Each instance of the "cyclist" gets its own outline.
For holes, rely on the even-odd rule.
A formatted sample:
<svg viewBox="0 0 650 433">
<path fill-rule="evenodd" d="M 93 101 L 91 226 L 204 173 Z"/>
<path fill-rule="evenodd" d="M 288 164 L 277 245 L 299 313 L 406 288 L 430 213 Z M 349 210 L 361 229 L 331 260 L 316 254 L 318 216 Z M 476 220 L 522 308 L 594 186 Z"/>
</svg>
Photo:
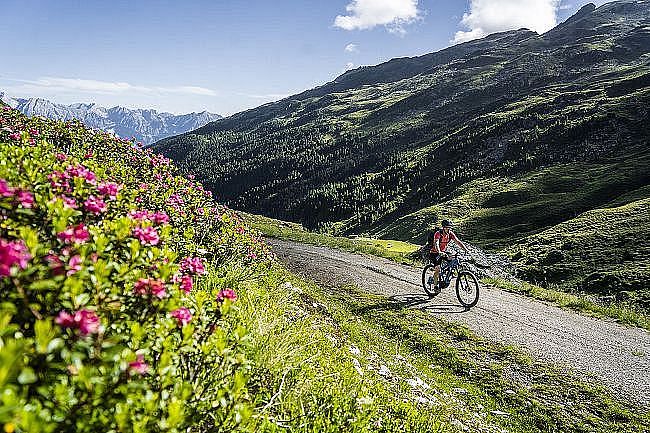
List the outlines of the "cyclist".
<svg viewBox="0 0 650 433">
<path fill-rule="evenodd" d="M 468 252 L 467 248 L 457 237 L 452 230 L 453 222 L 446 219 L 442 221 L 442 228 L 434 232 L 433 236 L 429 235 L 429 239 L 432 239 L 432 244 L 429 257 L 431 261 L 435 266 L 434 271 L 434 285 L 438 291 L 439 289 L 438 284 L 441 262 L 443 258 L 449 261 L 449 254 L 445 251 L 450 241 L 452 241 L 460 247 L 464 252 Z"/>
</svg>

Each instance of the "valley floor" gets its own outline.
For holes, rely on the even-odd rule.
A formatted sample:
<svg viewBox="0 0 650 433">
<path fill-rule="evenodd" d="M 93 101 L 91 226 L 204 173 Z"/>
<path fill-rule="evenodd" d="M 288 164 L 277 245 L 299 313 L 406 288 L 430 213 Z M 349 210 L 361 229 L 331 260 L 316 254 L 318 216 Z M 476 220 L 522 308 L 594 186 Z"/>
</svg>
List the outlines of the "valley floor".
<svg viewBox="0 0 650 433">
<path fill-rule="evenodd" d="M 459 305 L 451 286 L 434 298 L 429 298 L 421 288 L 419 271 L 381 258 L 350 253 L 312 245 L 269 239 L 278 257 L 292 271 L 328 287 L 351 284 L 369 292 L 387 297 L 384 308 L 388 310 L 414 308 L 466 325 L 478 335 L 489 340 L 521 348 L 535 358 L 577 371 L 603 384 L 621 396 L 646 407 L 650 406 L 650 377 L 647 373 L 650 369 L 650 333 L 643 329 L 629 328 L 603 320 L 584 316 L 526 297 L 481 285 L 481 297 L 477 306 L 467 312 Z"/>
</svg>

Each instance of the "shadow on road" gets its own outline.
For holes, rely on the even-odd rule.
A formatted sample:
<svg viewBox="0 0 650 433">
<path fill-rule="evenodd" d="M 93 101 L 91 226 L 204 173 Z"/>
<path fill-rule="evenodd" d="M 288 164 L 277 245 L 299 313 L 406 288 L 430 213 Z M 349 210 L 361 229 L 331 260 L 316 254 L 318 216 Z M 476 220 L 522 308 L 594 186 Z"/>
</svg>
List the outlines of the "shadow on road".
<svg viewBox="0 0 650 433">
<path fill-rule="evenodd" d="M 420 294 L 402 294 L 400 295 L 394 295 L 388 298 L 384 301 L 357 309 L 355 312 L 361 314 L 374 310 L 387 311 L 396 311 L 408 308 L 415 308 L 432 313 L 462 313 L 469 310 L 457 304 L 438 303 L 435 298 L 430 298 L 429 296 Z"/>
</svg>

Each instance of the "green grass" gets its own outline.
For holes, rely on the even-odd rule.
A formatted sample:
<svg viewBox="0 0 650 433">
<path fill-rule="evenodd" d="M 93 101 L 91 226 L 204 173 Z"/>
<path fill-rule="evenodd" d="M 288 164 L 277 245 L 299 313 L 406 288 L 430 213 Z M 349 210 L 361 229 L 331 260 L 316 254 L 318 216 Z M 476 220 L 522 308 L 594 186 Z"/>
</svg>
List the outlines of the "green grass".
<svg viewBox="0 0 650 433">
<path fill-rule="evenodd" d="M 523 176 L 483 178 L 465 184 L 458 188 L 454 197 L 433 206 L 423 208 L 385 225 L 376 227 L 371 231 L 371 235 L 383 238 L 419 242 L 423 233 L 438 225 L 442 218 L 453 218 L 458 224 L 457 230 L 469 240 L 484 247 L 499 249 L 517 242 L 562 222 L 567 221 L 586 211 L 614 205 L 623 205 L 639 199 L 648 198 L 650 155 L 631 152 L 599 163 L 577 163 L 556 165 L 528 173 Z"/>
<path fill-rule="evenodd" d="M 282 221 L 262 216 L 239 212 L 251 228 L 258 230 L 267 236 L 279 239 L 288 240 L 315 245 L 325 246 L 352 252 L 369 254 L 406 264 L 415 264 L 414 260 L 408 256 L 420 247 L 409 242 L 361 237 L 350 238 L 339 236 L 334 236 L 324 233 L 318 233 L 306 230 L 300 224 Z"/>
<path fill-rule="evenodd" d="M 432 432 L 463 431 L 463 426 L 470 431 L 547 432 L 640 432 L 650 428 L 648 414 L 633 405 L 618 400 L 601 387 L 529 358 L 515 349 L 484 341 L 462 325 L 450 323 L 386 298 L 363 293 L 354 287 L 323 288 L 299 279 L 280 268 L 276 268 L 254 286 L 241 290 L 237 306 L 244 325 L 249 329 L 248 349 L 254 364 L 249 392 L 255 408 L 247 426 L 251 431 L 266 432 L 286 431 L 297 432 Z"/>
<path fill-rule="evenodd" d="M 526 279 L 590 294 L 606 302 L 617 302 L 633 306 L 647 314 L 650 310 L 650 197 L 622 205 L 589 211 L 528 238 L 506 250 Z"/>
</svg>

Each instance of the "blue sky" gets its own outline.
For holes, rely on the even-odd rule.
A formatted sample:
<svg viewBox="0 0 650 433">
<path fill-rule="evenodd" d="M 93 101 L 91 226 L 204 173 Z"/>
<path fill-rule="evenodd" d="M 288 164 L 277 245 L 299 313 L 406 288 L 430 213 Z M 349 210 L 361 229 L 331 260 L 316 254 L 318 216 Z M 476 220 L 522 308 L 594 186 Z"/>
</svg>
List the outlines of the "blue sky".
<svg viewBox="0 0 650 433">
<path fill-rule="evenodd" d="M 0 0 L 0 48 L 3 58 L 0 74 L 0 90 L 18 97 L 38 96 L 62 103 L 95 102 L 101 105 L 152 108 L 176 113 L 207 110 L 226 115 L 262 104 L 330 81 L 348 68 L 379 63 L 395 57 L 413 56 L 439 50 L 450 45 L 497 31 L 526 26 L 542 32 L 568 17 L 588 1 L 582 0 L 196 0 L 179 1 Z"/>
</svg>

